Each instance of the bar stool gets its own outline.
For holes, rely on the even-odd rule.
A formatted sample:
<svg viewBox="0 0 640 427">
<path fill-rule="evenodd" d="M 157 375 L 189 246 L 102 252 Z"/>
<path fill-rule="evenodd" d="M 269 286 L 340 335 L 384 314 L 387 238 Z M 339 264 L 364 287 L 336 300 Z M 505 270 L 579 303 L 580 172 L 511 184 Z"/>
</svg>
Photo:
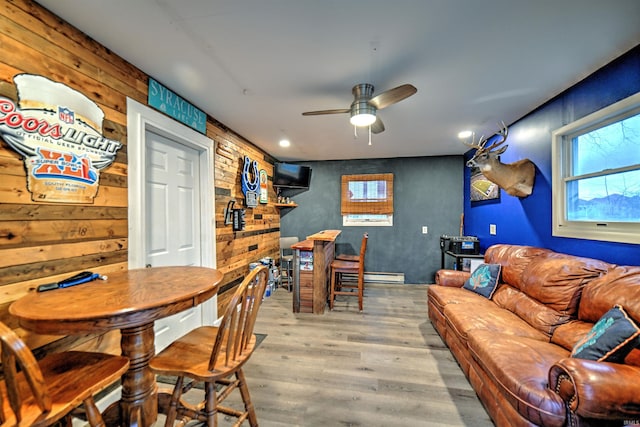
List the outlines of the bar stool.
<svg viewBox="0 0 640 427">
<path fill-rule="evenodd" d="M 293 249 L 290 248 L 299 241 L 298 237 L 280 237 L 280 283 L 283 284 L 286 279 L 288 292 L 293 290 Z"/>
<path fill-rule="evenodd" d="M 359 256 L 358 261 L 348 261 L 336 259 L 331 263 L 331 284 L 329 305 L 331 310 L 333 310 L 336 295 L 358 296 L 359 311 L 363 311 L 364 275 L 364 266 L 365 256 L 368 238 L 368 234 L 364 233 Z M 346 284 L 343 280 L 345 274 L 357 275 L 357 285 Z M 357 292 L 347 291 L 343 290 L 343 288 L 357 289 Z"/>
<path fill-rule="evenodd" d="M 336 254 L 335 259 L 339 260 L 355 262 L 359 262 L 360 258 L 360 254 Z M 366 244 L 366 239 L 368 239 L 368 233 L 364 233 L 362 238 L 361 247 Z"/>
</svg>

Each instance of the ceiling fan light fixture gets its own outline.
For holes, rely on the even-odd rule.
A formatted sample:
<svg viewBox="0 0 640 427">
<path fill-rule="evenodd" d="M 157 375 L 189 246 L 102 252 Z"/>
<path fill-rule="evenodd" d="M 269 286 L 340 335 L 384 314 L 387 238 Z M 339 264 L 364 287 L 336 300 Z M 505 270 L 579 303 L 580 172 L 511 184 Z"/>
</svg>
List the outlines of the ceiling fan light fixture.
<svg viewBox="0 0 640 427">
<path fill-rule="evenodd" d="M 356 84 L 352 89 L 354 99 L 349 108 L 323 110 L 303 112 L 302 116 L 313 116 L 318 115 L 350 113 L 350 122 L 354 127 L 354 132 L 359 127 L 369 127 L 372 133 L 377 134 L 384 131 L 385 127 L 380 117 L 377 117 L 377 111 L 401 101 L 415 94 L 417 90 L 413 85 L 405 84 L 381 93 L 374 97 L 373 96 L 374 85 L 367 83 Z"/>
<path fill-rule="evenodd" d="M 366 101 L 355 101 L 351 106 L 351 112 L 350 123 L 355 126 L 364 127 L 372 125 L 376 120 L 376 108 L 372 106 Z"/>
<path fill-rule="evenodd" d="M 364 127 L 369 126 L 375 122 L 376 118 L 376 116 L 372 114 L 357 114 L 359 115 L 352 116 L 350 120 L 351 124 L 358 127 Z"/>
</svg>

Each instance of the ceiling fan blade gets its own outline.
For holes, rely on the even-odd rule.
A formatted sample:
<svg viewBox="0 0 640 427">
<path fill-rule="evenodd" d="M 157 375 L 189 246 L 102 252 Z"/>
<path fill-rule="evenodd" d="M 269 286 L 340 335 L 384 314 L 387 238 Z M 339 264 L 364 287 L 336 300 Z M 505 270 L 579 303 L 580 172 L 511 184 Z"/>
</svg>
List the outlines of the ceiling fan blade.
<svg viewBox="0 0 640 427">
<path fill-rule="evenodd" d="M 385 129 L 384 125 L 382 121 L 378 115 L 375 122 L 371 125 L 371 131 L 373 134 L 377 134 L 383 132 Z"/>
<path fill-rule="evenodd" d="M 324 115 L 329 114 L 336 114 L 349 113 L 350 109 L 346 108 L 348 109 L 338 109 L 324 110 L 305 112 L 302 113 L 303 116 Z"/>
<path fill-rule="evenodd" d="M 417 90 L 413 85 L 409 84 L 405 84 L 383 92 L 369 100 L 369 103 L 374 106 L 378 109 L 382 109 L 390 105 L 391 105 L 411 96 L 417 92 Z"/>
</svg>

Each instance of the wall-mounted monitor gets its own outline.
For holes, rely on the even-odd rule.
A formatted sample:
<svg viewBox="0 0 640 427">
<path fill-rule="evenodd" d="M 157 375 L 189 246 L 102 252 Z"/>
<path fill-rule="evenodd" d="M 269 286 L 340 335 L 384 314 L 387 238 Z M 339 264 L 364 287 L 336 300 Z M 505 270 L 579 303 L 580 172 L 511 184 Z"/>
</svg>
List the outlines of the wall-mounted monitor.
<svg viewBox="0 0 640 427">
<path fill-rule="evenodd" d="M 308 166 L 299 165 L 290 163 L 276 163 L 274 167 L 273 186 L 283 188 L 302 188 L 304 189 L 309 188 L 311 176 L 311 168 Z"/>
</svg>

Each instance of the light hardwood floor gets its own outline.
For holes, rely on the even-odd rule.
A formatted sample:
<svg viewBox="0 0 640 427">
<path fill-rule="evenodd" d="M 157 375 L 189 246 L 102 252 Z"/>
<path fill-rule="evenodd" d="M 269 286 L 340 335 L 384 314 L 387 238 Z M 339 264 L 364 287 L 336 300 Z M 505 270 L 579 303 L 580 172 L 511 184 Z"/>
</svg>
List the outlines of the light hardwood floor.
<svg viewBox="0 0 640 427">
<path fill-rule="evenodd" d="M 427 285 L 366 284 L 363 314 L 358 312 L 356 297 L 339 296 L 333 311 L 320 315 L 292 313 L 292 294 L 281 288 L 263 302 L 254 332 L 268 335 L 247 362 L 245 370 L 260 427 L 307 426 L 385 426 L 494 426 L 456 362 L 427 319 Z M 232 425 L 227 421 L 221 416 L 221 426 Z"/>
</svg>

